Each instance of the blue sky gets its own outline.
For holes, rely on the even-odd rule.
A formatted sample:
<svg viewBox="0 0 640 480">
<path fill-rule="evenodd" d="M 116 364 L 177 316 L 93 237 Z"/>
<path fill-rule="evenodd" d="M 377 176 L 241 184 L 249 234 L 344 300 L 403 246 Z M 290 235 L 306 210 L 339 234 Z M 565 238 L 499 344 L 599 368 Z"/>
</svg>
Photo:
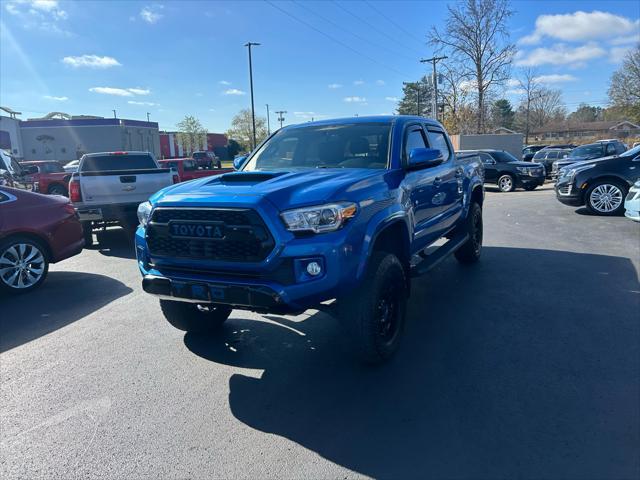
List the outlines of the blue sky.
<svg viewBox="0 0 640 480">
<path fill-rule="evenodd" d="M 272 110 L 287 110 L 286 123 L 296 123 L 313 118 L 392 113 L 401 94 L 402 82 L 418 79 L 427 69 L 418 60 L 434 53 L 424 41 L 426 31 L 433 25 L 440 26 L 446 14 L 447 2 L 333 1 L 277 2 L 181 2 L 0 0 L 0 103 L 23 113 L 22 119 L 53 111 L 109 116 L 115 108 L 120 118 L 145 119 L 147 111 L 162 129 L 172 130 L 185 114 L 196 115 L 211 132 L 226 131 L 235 112 L 250 105 L 246 41 L 260 42 L 253 55 L 256 112 L 264 116 L 266 102 Z M 516 67 L 533 66 L 549 87 L 560 88 L 569 112 L 581 102 L 604 106 L 609 76 L 619 65 L 624 53 L 640 40 L 640 1 L 512 1 L 516 13 L 509 22 L 512 39 L 518 42 Z M 504 94 L 517 104 L 517 86 L 507 84 Z"/>
</svg>

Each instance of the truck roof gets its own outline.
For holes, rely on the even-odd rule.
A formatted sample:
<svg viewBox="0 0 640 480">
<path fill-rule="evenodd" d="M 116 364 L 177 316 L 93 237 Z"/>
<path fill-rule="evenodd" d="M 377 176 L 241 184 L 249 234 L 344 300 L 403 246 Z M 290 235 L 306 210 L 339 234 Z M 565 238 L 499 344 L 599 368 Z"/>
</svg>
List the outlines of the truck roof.
<svg viewBox="0 0 640 480">
<path fill-rule="evenodd" d="M 412 121 L 418 121 L 443 128 L 439 122 L 433 119 L 425 117 L 409 115 L 373 115 L 369 116 L 347 117 L 331 119 L 326 119 L 298 124 L 290 125 L 282 128 L 287 129 L 303 128 L 307 126 L 342 125 L 364 123 L 396 123 L 403 124 Z"/>
</svg>

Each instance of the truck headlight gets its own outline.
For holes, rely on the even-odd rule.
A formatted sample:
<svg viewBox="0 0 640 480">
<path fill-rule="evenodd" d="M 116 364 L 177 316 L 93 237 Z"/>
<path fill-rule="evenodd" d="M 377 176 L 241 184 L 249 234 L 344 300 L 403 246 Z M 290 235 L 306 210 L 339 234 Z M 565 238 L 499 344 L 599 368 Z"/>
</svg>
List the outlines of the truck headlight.
<svg viewBox="0 0 640 480">
<path fill-rule="evenodd" d="M 138 218 L 140 223 L 144 228 L 147 224 L 151 215 L 152 209 L 152 205 L 148 202 L 143 202 L 138 206 L 137 213 Z"/>
<path fill-rule="evenodd" d="M 342 227 L 347 220 L 355 216 L 357 209 L 356 204 L 352 203 L 339 203 L 289 210 L 281 213 L 281 217 L 289 231 L 311 231 L 315 233 L 334 231 Z"/>
<path fill-rule="evenodd" d="M 531 170 L 527 167 L 516 167 L 516 170 L 521 174 L 525 175 L 529 175 L 530 171 Z"/>
</svg>

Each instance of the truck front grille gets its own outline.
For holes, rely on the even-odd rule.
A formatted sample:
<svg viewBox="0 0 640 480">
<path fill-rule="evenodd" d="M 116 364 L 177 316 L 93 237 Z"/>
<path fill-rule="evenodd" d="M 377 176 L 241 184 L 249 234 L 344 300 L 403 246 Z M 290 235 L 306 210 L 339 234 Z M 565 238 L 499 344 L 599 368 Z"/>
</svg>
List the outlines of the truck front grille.
<svg viewBox="0 0 640 480">
<path fill-rule="evenodd" d="M 275 241 L 258 213 L 250 209 L 192 208 L 158 208 L 154 212 L 147 228 L 147 243 L 151 256 L 176 257 L 233 262 L 260 262 L 270 254 L 275 245 Z M 174 236 L 170 228 L 171 222 L 183 222 L 194 225 L 219 225 L 225 232 L 223 238 L 198 238 Z"/>
</svg>

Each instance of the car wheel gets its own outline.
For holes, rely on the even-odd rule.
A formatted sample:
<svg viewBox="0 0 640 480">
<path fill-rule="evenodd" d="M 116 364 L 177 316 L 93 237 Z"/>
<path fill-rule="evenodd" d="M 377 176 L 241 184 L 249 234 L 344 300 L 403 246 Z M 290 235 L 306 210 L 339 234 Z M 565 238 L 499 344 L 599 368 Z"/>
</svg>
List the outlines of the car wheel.
<svg viewBox="0 0 640 480">
<path fill-rule="evenodd" d="M 407 297 L 405 272 L 399 260 L 395 255 L 384 252 L 373 252 L 362 284 L 354 293 L 338 300 L 339 316 L 351 334 L 357 356 L 366 363 L 375 364 L 388 360 L 398 349 L 405 321 Z"/>
<path fill-rule="evenodd" d="M 40 286 L 47 276 L 49 264 L 47 257 L 47 251 L 41 243 L 33 239 L 24 237 L 14 237 L 0 243 L 0 291 L 14 294 L 30 292 Z"/>
<path fill-rule="evenodd" d="M 511 174 L 506 174 L 499 177 L 497 183 L 498 187 L 501 192 L 511 192 L 515 190 L 515 179 Z"/>
<path fill-rule="evenodd" d="M 63 186 L 59 185 L 53 185 L 55 186 L 51 186 L 48 190 L 48 194 L 55 195 L 59 195 L 67 197 L 68 195 L 67 191 Z"/>
<path fill-rule="evenodd" d="M 474 202 L 470 206 L 466 221 L 465 220 L 464 231 L 469 234 L 469 238 L 454 254 L 457 260 L 463 264 L 469 264 L 477 262 L 480 257 L 482 249 L 483 232 L 482 209 L 478 203 Z"/>
<path fill-rule="evenodd" d="M 604 180 L 595 183 L 588 189 L 585 195 L 585 205 L 590 212 L 599 215 L 604 215 L 609 216 L 621 214 L 624 210 L 624 199 L 626 195 L 627 188 L 619 182 L 608 180 Z"/>
<path fill-rule="evenodd" d="M 220 305 L 202 305 L 170 300 L 160 300 L 160 307 L 167 321 L 175 328 L 188 332 L 210 332 L 220 327 L 227 319 L 231 313 L 231 307 Z"/>
</svg>

